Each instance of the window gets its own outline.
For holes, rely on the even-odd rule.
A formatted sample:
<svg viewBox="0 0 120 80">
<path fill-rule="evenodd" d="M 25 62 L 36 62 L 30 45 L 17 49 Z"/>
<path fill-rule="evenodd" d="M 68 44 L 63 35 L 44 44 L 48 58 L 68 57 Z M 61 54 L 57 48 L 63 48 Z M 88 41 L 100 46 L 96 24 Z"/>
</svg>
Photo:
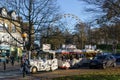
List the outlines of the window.
<svg viewBox="0 0 120 80">
<path fill-rule="evenodd" d="M 3 17 L 7 17 L 7 13 L 5 8 L 3 8 L 2 11 L 2 15 Z"/>
<path fill-rule="evenodd" d="M 14 34 L 16 31 L 16 27 L 13 25 L 11 29 L 11 30 Z"/>
<path fill-rule="evenodd" d="M 111 54 L 110 59 L 115 59 L 114 56 L 113 57 Z"/>
<path fill-rule="evenodd" d="M 0 24 L 0 32 L 3 32 L 4 31 L 3 26 L 3 24 Z"/>
<path fill-rule="evenodd" d="M 12 15 L 12 19 L 16 20 L 16 13 L 14 12 L 12 12 L 11 17 Z"/>
</svg>

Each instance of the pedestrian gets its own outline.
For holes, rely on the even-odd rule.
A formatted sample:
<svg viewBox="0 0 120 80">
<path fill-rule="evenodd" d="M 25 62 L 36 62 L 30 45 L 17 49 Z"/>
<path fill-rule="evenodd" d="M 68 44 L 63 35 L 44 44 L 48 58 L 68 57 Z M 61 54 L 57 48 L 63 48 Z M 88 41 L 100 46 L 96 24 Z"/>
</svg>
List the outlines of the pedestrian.
<svg viewBox="0 0 120 80">
<path fill-rule="evenodd" d="M 3 61 L 4 70 L 6 70 L 6 63 L 7 62 Z"/>
<path fill-rule="evenodd" d="M 10 56 L 11 59 L 11 63 L 13 67 L 14 65 L 14 56 L 12 54 L 11 57 Z"/>
<path fill-rule="evenodd" d="M 25 62 L 23 63 L 22 64 L 22 72 L 24 78 L 26 74 L 26 66 Z"/>
<path fill-rule="evenodd" d="M 8 65 L 9 61 L 9 57 L 7 56 L 5 56 L 6 62 Z"/>
<path fill-rule="evenodd" d="M 17 60 L 19 64 L 20 60 L 20 57 L 18 55 L 18 60 Z"/>
<path fill-rule="evenodd" d="M 5 55 L 7 65 L 9 62 L 9 51 L 7 49 L 6 53 L 6 57 Z"/>
<path fill-rule="evenodd" d="M 25 77 L 25 76 L 27 73 L 27 66 L 28 66 L 27 62 L 27 58 L 25 54 L 21 57 L 21 65 L 23 77 Z"/>
</svg>

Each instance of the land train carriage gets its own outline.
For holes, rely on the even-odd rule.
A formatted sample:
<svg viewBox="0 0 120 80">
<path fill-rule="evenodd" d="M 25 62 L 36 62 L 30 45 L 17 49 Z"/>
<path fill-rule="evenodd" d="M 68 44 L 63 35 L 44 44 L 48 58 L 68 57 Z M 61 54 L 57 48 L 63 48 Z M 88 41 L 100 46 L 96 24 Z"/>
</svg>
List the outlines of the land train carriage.
<svg viewBox="0 0 120 80">
<path fill-rule="evenodd" d="M 26 62 L 27 66 L 28 65 L 26 70 L 28 71 L 26 72 L 30 72 L 35 73 L 39 71 L 53 71 L 57 69 L 58 69 L 58 61 L 55 57 L 55 53 L 53 52 L 47 51 L 49 52 L 45 52 L 39 53 L 39 58 L 34 58 L 29 60 L 29 64 L 27 60 Z"/>
<path fill-rule="evenodd" d="M 57 69 L 58 68 L 57 59 L 51 59 L 45 60 L 39 59 L 41 60 L 30 60 L 30 65 L 29 72 L 36 73 L 38 71 L 51 71 L 49 70 L 53 71 Z"/>
<path fill-rule="evenodd" d="M 70 68 L 77 68 L 81 66 L 86 63 L 88 63 L 88 60 L 83 53 L 79 52 L 62 52 L 57 54 L 58 56 L 58 67 L 61 68 L 67 69 Z"/>
</svg>

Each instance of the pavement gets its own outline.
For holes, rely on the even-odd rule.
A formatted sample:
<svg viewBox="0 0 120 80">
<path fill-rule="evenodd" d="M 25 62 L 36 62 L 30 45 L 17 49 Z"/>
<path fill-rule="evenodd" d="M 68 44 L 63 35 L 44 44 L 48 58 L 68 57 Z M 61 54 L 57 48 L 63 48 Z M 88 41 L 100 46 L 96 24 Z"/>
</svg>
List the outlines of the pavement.
<svg viewBox="0 0 120 80">
<path fill-rule="evenodd" d="M 0 72 L 3 71 L 9 71 L 13 70 L 20 69 L 20 62 L 19 64 L 16 60 L 13 66 L 10 62 L 7 64 L 6 65 L 6 70 L 4 70 L 4 66 L 2 62 L 0 62 Z"/>
<path fill-rule="evenodd" d="M 7 78 L 11 77 L 15 76 L 13 77 L 21 75 L 20 68 L 20 63 L 16 62 L 15 63 L 14 65 L 11 65 L 11 63 L 6 64 L 6 70 L 4 70 L 4 66 L 2 62 L 0 62 L 0 80 L 1 78 L 5 78 L 9 77 Z"/>
<path fill-rule="evenodd" d="M 16 61 L 13 67 L 11 63 L 6 64 L 6 70 L 4 70 L 4 66 L 2 62 L 0 62 L 0 80 L 33 80 L 33 77 L 29 74 L 27 74 L 24 78 L 22 72 L 20 70 L 20 63 L 19 63 Z M 40 79 L 36 79 L 34 80 L 38 80 Z"/>
<path fill-rule="evenodd" d="M 6 64 L 6 70 L 4 70 L 4 66 L 3 63 L 0 62 L 0 80 L 50 80 L 48 79 L 40 78 L 32 76 L 32 74 L 27 74 L 24 78 L 21 71 L 20 70 L 20 63 L 16 62 L 15 63 L 13 67 L 11 63 Z"/>
</svg>

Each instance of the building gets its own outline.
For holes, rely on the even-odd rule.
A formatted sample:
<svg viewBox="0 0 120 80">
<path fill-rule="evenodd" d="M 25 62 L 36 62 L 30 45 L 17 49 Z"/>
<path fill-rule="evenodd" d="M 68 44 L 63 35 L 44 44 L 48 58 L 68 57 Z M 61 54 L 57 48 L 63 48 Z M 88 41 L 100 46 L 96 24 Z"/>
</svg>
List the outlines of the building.
<svg viewBox="0 0 120 80">
<path fill-rule="evenodd" d="M 16 56 L 18 56 L 21 54 L 18 52 L 20 49 L 20 48 L 24 47 L 22 45 L 24 44 L 21 44 L 23 40 L 20 32 L 21 32 L 20 24 L 15 20 L 17 20 L 17 16 L 15 11 L 11 10 L 13 11 L 7 11 L 7 9 L 3 7 L 1 8 L 0 9 L 0 50 L 3 51 L 7 51 L 5 50 L 10 51 L 10 54 L 12 54 Z M 18 51 L 17 48 L 19 48 L 19 49 Z M 19 54 L 16 54 L 17 53 Z"/>
</svg>

